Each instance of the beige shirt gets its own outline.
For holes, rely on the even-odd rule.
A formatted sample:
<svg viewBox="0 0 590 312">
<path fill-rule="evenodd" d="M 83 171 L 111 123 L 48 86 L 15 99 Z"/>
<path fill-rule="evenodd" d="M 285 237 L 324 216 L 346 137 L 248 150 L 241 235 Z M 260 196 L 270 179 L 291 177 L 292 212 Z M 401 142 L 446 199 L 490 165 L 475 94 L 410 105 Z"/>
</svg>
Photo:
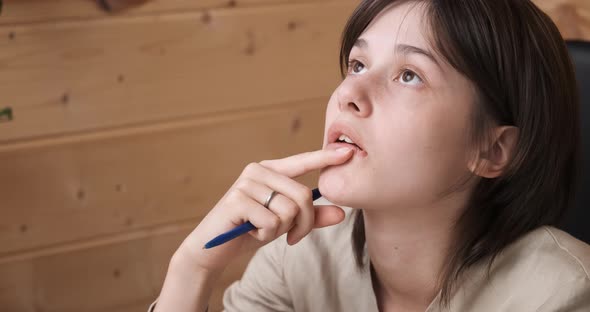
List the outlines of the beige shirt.
<svg viewBox="0 0 590 312">
<path fill-rule="evenodd" d="M 285 237 L 281 237 L 260 249 L 249 264 L 241 280 L 234 283 L 226 290 L 223 300 L 225 311 L 357 311 L 368 312 L 379 311 L 372 285 L 368 260 L 362 271 L 356 267 L 351 243 L 352 209 L 346 208 L 346 219 L 338 225 L 313 231 L 299 243 L 293 246 L 287 245 Z M 505 249 L 495 261 L 488 280 L 485 275 L 486 267 L 482 265 L 469 270 L 451 299 L 450 311 L 515 311 L 519 312 L 534 311 L 590 311 L 590 246 L 553 227 L 542 227 L 529 233 Z M 426 312 L 444 311 L 438 308 L 438 295 Z"/>
</svg>

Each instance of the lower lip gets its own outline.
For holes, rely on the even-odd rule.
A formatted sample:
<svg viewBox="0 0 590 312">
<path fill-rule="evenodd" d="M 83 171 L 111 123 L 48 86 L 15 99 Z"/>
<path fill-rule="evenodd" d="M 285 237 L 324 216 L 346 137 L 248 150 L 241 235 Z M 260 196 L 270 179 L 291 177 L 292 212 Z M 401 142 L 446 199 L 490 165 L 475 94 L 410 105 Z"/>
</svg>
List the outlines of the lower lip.
<svg viewBox="0 0 590 312">
<path fill-rule="evenodd" d="M 333 143 L 329 143 L 326 147 L 326 149 L 331 150 L 335 150 L 343 147 L 347 148 L 351 148 L 353 149 L 356 156 L 359 156 L 363 158 L 368 156 L 367 152 L 354 145 L 345 143 L 337 142 Z"/>
</svg>

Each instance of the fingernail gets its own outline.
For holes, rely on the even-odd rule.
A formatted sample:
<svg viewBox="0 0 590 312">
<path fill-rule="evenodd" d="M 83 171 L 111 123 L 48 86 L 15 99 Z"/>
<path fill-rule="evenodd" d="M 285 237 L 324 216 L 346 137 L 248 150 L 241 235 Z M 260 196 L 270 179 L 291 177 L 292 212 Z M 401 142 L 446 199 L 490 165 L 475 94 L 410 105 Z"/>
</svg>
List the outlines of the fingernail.
<svg viewBox="0 0 590 312">
<path fill-rule="evenodd" d="M 346 147 L 342 147 L 335 150 L 337 151 L 337 152 L 342 154 L 346 154 L 353 149 Z"/>
</svg>

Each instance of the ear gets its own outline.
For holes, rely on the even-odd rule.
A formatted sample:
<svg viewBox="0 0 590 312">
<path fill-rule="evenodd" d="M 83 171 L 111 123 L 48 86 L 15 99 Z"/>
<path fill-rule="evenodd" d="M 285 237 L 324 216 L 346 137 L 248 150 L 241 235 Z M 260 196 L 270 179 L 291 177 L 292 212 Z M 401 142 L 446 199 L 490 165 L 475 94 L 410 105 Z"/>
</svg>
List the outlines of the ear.
<svg viewBox="0 0 590 312">
<path fill-rule="evenodd" d="M 500 176 L 504 171 L 512 158 L 518 138 L 519 132 L 519 128 L 512 126 L 499 126 L 494 129 L 491 137 L 492 141 L 487 150 L 480 152 L 474 161 L 469 166 L 470 170 L 475 174 L 481 177 L 488 178 L 495 178 Z"/>
</svg>

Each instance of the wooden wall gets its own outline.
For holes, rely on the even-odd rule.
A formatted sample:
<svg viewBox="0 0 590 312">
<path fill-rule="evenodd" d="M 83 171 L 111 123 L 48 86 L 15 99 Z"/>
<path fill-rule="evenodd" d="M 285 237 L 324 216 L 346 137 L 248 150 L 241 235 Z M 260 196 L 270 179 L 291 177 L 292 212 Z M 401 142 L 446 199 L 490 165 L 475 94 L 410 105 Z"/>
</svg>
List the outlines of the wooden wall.
<svg viewBox="0 0 590 312">
<path fill-rule="evenodd" d="M 171 253 L 222 195 L 248 162 L 284 156 L 321 147 L 324 106 L 339 80 L 337 63 L 338 41 L 343 24 L 357 1 L 353 0 L 198 0 L 109 1 L 113 11 L 108 14 L 92 0 L 5 0 L 0 21 L 0 110 L 11 107 L 13 120 L 0 119 L 0 310 L 8 312 L 143 311 L 158 294 Z M 590 3 L 585 0 L 571 1 L 540 0 L 536 2 L 554 17 L 567 38 L 590 38 Z M 212 299 L 213 310 L 219 310 L 223 288 L 240 275 L 249 254 L 228 270 Z M 301 180 L 312 187 L 316 176 Z"/>
</svg>

